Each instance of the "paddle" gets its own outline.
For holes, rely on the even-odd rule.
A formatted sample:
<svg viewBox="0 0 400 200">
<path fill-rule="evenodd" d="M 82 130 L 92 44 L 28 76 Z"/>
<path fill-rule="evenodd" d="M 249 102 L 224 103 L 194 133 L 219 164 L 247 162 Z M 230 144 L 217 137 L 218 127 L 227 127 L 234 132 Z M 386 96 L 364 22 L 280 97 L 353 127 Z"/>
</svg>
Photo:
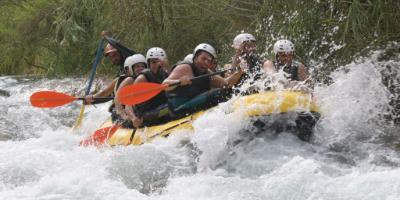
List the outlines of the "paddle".
<svg viewBox="0 0 400 200">
<path fill-rule="evenodd" d="M 86 87 L 85 95 L 88 95 L 90 92 L 91 88 L 96 72 L 97 66 L 100 61 L 103 54 L 103 50 L 104 38 L 105 36 L 107 33 L 103 31 L 102 33 L 102 37 L 104 37 L 101 39 L 97 48 L 96 56 L 92 66 L 92 70 L 89 77 L 88 82 L 87 89 Z M 74 130 L 79 127 L 80 127 L 82 122 L 85 108 L 85 107 L 84 103 L 81 107 L 79 116 L 78 117 L 73 127 L 73 131 Z"/>
<path fill-rule="evenodd" d="M 32 106 L 42 108 L 50 108 L 60 106 L 67 104 L 76 100 L 83 100 L 86 98 L 82 97 L 77 97 L 71 96 L 67 94 L 61 93 L 54 91 L 41 91 L 33 93 L 30 97 L 30 101 L 32 105 Z M 95 98 L 93 99 L 104 100 L 110 100 L 114 98 L 112 97 L 98 97 L 100 98 Z"/>
<path fill-rule="evenodd" d="M 92 135 L 85 139 L 80 142 L 79 145 L 85 147 L 91 145 L 99 146 L 103 144 L 108 139 L 112 137 L 112 136 L 118 129 L 121 125 L 115 124 L 114 125 L 102 128 L 95 131 Z"/>
<path fill-rule="evenodd" d="M 158 94 L 162 91 L 168 88 L 170 88 L 181 85 L 180 84 L 180 82 L 175 83 L 171 84 L 162 84 L 146 82 L 142 82 L 144 83 L 139 83 L 131 85 L 121 88 L 117 95 L 118 100 L 124 105 L 133 105 L 141 103 L 146 101 L 150 99 Z M 199 76 L 191 79 L 191 81 L 193 81 L 204 78 L 224 73 L 228 71 L 232 71 L 237 69 L 235 68 L 233 69 L 229 69 Z"/>
</svg>

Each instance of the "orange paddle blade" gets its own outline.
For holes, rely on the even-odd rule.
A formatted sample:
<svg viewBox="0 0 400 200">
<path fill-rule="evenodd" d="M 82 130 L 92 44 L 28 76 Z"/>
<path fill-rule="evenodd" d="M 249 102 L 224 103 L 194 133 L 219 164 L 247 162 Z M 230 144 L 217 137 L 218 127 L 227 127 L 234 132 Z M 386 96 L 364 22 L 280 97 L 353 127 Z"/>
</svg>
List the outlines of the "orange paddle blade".
<svg viewBox="0 0 400 200">
<path fill-rule="evenodd" d="M 71 102 L 77 99 L 77 97 L 74 97 L 66 94 L 53 91 L 41 91 L 33 93 L 30 97 L 30 101 L 32 105 L 33 106 L 43 108 L 49 108 L 63 105 Z"/>
<path fill-rule="evenodd" d="M 169 85 L 165 84 L 152 83 L 148 82 L 142 82 L 144 83 L 139 83 L 123 87 L 117 95 L 119 102 L 124 105 L 133 105 L 141 103 L 146 101 L 150 99 L 158 94 L 163 90 L 169 87 Z"/>
<path fill-rule="evenodd" d="M 117 131 L 120 126 L 121 125 L 114 125 L 110 126 L 96 130 L 92 135 L 85 139 L 81 141 L 79 145 L 82 146 L 86 147 L 87 146 L 94 145 L 98 147 L 99 146 L 104 145 L 107 140 Z"/>
</svg>

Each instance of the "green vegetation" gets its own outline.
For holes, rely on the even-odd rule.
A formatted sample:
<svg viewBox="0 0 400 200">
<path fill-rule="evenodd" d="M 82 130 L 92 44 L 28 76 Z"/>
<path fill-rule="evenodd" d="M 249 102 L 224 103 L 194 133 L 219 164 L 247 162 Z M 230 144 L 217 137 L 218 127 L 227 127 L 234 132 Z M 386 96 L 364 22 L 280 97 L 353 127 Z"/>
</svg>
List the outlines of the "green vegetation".
<svg viewBox="0 0 400 200">
<path fill-rule="evenodd" d="M 3 51 L 0 55 L 0 75 L 13 74 L 78 75 L 89 73 L 101 30 L 108 30 L 125 45 L 139 52 L 145 52 L 149 47 L 160 46 L 166 50 L 172 63 L 182 58 L 193 49 L 195 45 L 201 42 L 207 42 L 217 47 L 219 54 L 219 63 L 227 62 L 232 53 L 230 46 L 234 36 L 242 31 L 253 33 L 258 40 L 259 50 L 270 58 L 273 43 L 279 38 L 289 38 L 295 42 L 299 59 L 311 66 L 323 62 L 324 66 L 315 66 L 319 71 L 329 72 L 339 64 L 346 63 L 355 55 L 367 47 L 384 45 L 391 41 L 400 41 L 400 0 L 319 0 L 307 1 L 285 0 L 204 0 L 200 1 L 176 0 L 82 0 L 1 0 L 0 5 L 0 47 Z M 117 69 L 104 60 L 98 70 L 104 74 L 115 74 Z"/>
</svg>

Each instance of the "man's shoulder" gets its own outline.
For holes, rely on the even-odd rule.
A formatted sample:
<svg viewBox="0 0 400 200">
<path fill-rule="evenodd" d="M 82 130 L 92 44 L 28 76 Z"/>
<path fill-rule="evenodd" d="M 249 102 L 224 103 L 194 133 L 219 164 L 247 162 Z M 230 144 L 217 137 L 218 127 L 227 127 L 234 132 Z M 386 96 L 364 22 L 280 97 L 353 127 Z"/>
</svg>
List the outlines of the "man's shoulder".
<svg viewBox="0 0 400 200">
<path fill-rule="evenodd" d="M 185 71 L 191 69 L 191 65 L 187 63 L 184 63 L 177 65 L 174 70 L 175 72 L 175 70 L 180 71 Z"/>
<path fill-rule="evenodd" d="M 140 74 L 135 78 L 134 82 L 136 83 L 143 82 L 147 82 L 148 81 L 146 77 L 146 75 L 141 73 L 142 74 Z"/>
</svg>

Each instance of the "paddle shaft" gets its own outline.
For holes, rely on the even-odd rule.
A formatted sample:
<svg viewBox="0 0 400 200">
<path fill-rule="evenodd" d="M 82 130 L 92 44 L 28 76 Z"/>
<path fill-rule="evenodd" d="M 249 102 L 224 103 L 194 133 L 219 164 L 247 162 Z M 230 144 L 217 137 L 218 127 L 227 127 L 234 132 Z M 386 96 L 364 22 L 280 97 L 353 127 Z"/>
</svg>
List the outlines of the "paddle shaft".
<svg viewBox="0 0 400 200">
<path fill-rule="evenodd" d="M 147 82 L 140 83 L 134 84 L 124 87 L 119 91 L 117 97 L 118 95 L 119 102 L 123 104 L 124 105 L 135 105 L 140 103 L 145 102 L 157 95 L 162 91 L 168 88 L 172 89 L 174 87 L 181 85 L 180 81 L 177 82 L 169 84 L 163 84 Z M 232 68 L 234 69 L 229 69 L 212 73 L 206 74 L 192 78 L 190 81 L 194 81 L 200 79 L 216 75 L 224 73 L 228 71 L 236 70 L 238 68 Z"/>
<path fill-rule="evenodd" d="M 101 39 L 97 49 L 95 60 L 92 66 L 92 70 L 90 75 L 89 78 L 88 84 L 86 90 L 85 95 L 88 95 L 90 92 L 91 88 L 96 72 L 97 67 L 101 59 L 100 58 L 102 57 L 103 47 L 104 39 Z"/>
<path fill-rule="evenodd" d="M 90 92 L 92 85 L 96 72 L 97 67 L 101 59 L 103 54 L 103 50 L 104 38 L 102 38 L 99 43 L 98 48 L 97 46 L 96 56 L 92 66 L 92 70 L 89 77 L 88 82 L 87 89 L 86 87 L 85 95 L 91 94 L 90 93 Z M 79 115 L 73 127 L 73 130 L 78 128 L 81 126 L 84 114 L 85 107 L 84 103 L 81 107 Z"/>
<path fill-rule="evenodd" d="M 231 68 L 233 69 L 228 69 L 224 70 L 211 73 L 198 76 L 189 80 L 193 81 L 198 80 L 203 78 L 210 77 L 216 75 L 222 74 L 226 72 L 231 71 L 237 70 L 237 68 Z M 181 84 L 180 80 L 179 82 L 173 83 L 168 85 L 168 87 L 180 86 L 179 85 Z"/>
<path fill-rule="evenodd" d="M 114 97 L 93 97 L 93 100 L 99 100 L 102 101 L 100 100 L 108 101 L 114 99 Z M 85 100 L 85 97 L 77 97 L 76 100 Z"/>
</svg>

